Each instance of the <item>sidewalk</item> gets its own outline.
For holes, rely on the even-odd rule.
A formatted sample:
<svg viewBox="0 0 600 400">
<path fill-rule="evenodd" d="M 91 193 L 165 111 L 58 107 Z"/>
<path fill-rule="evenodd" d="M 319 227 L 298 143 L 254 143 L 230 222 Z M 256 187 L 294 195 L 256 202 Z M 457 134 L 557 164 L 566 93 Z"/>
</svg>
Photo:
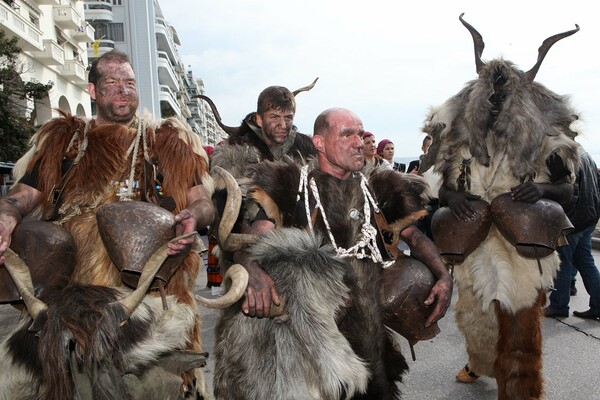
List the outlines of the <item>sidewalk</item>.
<svg viewBox="0 0 600 400">
<path fill-rule="evenodd" d="M 581 400 L 600 399 L 600 321 L 583 320 L 573 316 L 563 319 L 543 319 L 543 347 L 545 387 L 547 400 Z M 484 377 L 469 385 L 455 382 L 455 375 L 466 362 L 466 355 L 463 336 L 458 332 L 454 319 L 455 290 L 452 304 L 446 315 L 439 323 L 442 332 L 434 339 L 414 345 L 417 361 L 411 361 L 408 342 L 398 335 L 398 341 L 411 369 L 401 385 L 404 400 L 443 400 L 495 400 L 497 396 L 495 380 Z M 220 312 L 201 307 L 200 311 L 202 318 L 202 338 L 205 350 L 212 354 L 214 343 L 214 329 Z M 19 312 L 10 305 L 0 305 L 0 340 L 11 331 L 18 321 Z M 578 294 L 571 298 L 571 310 L 588 310 L 588 296 L 579 278 L 577 282 Z M 211 298 L 211 289 L 206 287 L 206 270 L 204 269 L 197 282 L 197 293 Z M 214 369 L 214 358 L 210 357 L 205 369 L 208 384 L 212 389 L 212 376 Z M 600 251 L 594 251 L 595 263 L 600 266 Z"/>
<path fill-rule="evenodd" d="M 425 342 L 420 342 L 415 345 L 416 361 L 411 360 L 409 344 L 402 336 L 396 336 L 410 368 L 401 386 L 403 400 L 494 400 L 498 397 L 495 379 L 482 377 L 472 384 L 463 384 L 455 382 L 455 375 L 465 364 L 467 360 L 463 337 L 458 330 L 454 321 L 454 306 L 457 295 L 455 290 L 452 303 L 446 315 L 439 323 L 441 333 L 433 339 Z M 581 400 L 600 399 L 600 321 L 586 320 L 572 316 L 563 319 L 543 318 L 543 357 L 546 400 Z M 202 322 L 202 337 L 205 350 L 211 353 L 214 345 L 214 330 L 218 316 L 218 311 L 201 308 Z M 578 295 L 571 297 L 570 310 L 587 311 L 589 298 L 578 275 L 577 283 Z M 212 375 L 214 368 L 214 359 L 210 358 L 205 370 L 208 383 L 212 388 Z M 200 276 L 198 283 L 198 293 L 204 296 L 210 296 L 210 289 L 205 288 L 205 277 Z M 600 266 L 600 251 L 594 251 L 595 264 Z"/>
</svg>

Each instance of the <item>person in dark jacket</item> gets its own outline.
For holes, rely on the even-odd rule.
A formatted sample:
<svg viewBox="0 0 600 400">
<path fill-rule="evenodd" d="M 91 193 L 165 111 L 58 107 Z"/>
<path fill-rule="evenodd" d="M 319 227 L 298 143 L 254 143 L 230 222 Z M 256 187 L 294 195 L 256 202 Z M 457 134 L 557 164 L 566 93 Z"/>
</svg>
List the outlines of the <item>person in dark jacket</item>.
<svg viewBox="0 0 600 400">
<path fill-rule="evenodd" d="M 574 231 L 567 236 L 568 245 L 557 248 L 560 257 L 561 263 L 555 282 L 555 287 L 550 296 L 550 304 L 544 311 L 545 317 L 569 317 L 570 286 L 574 268 L 578 271 L 590 298 L 589 304 L 590 308 L 586 311 L 574 311 L 573 315 L 581 318 L 592 319 L 600 319 L 600 273 L 594 262 L 591 250 L 592 235 L 600 217 L 600 197 L 597 166 L 589 154 L 583 151 L 580 156 L 581 164 L 574 187 L 573 197 L 570 203 L 562 206 L 574 227 Z"/>
</svg>

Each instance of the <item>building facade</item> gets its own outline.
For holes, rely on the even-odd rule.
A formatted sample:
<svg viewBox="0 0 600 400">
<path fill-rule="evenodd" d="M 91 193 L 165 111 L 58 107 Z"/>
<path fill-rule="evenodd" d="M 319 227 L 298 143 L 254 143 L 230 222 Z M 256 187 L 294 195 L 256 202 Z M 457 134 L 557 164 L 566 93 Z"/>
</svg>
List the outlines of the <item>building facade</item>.
<svg viewBox="0 0 600 400">
<path fill-rule="evenodd" d="M 21 109 L 24 117 L 32 120 L 35 126 L 39 126 L 51 118 L 59 115 L 56 109 L 84 117 L 91 117 L 90 97 L 87 88 L 87 44 L 93 40 L 94 34 L 93 28 L 85 21 L 83 1 L 59 0 L 0 0 L 0 28 L 10 37 L 18 37 L 18 45 L 22 48 L 21 59 L 23 68 L 21 79 L 26 82 L 33 81 L 44 83 L 53 82 L 53 88 L 43 100 L 28 101 L 24 100 Z"/>
</svg>

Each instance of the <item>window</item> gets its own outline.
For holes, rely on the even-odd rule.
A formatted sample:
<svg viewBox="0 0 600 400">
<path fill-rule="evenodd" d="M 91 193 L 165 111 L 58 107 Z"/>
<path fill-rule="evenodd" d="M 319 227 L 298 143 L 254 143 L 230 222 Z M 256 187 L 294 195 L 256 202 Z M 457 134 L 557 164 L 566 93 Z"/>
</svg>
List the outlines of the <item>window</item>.
<svg viewBox="0 0 600 400">
<path fill-rule="evenodd" d="M 94 37 L 96 40 L 99 39 L 109 39 L 108 36 L 108 26 L 104 23 L 93 23 L 92 25 L 95 30 Z"/>
<path fill-rule="evenodd" d="M 121 6 L 122 4 L 122 0 L 112 0 L 112 4 L 117 6 Z"/>
<path fill-rule="evenodd" d="M 125 41 L 124 34 L 124 28 L 123 23 L 110 23 L 109 26 L 109 38 L 115 42 L 123 42 Z"/>
<path fill-rule="evenodd" d="M 65 44 L 67 40 L 66 39 L 63 34 L 61 30 L 56 27 L 55 26 L 56 39 L 59 46 L 61 46 Z"/>
</svg>

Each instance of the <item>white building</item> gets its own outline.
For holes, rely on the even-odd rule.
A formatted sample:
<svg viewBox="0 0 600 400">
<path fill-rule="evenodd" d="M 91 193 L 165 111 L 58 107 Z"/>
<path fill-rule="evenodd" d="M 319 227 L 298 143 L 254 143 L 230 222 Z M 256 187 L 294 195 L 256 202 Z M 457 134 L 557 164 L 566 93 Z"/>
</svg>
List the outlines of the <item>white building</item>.
<svg viewBox="0 0 600 400">
<path fill-rule="evenodd" d="M 53 82 L 53 86 L 47 97 L 42 100 L 24 102 L 24 117 L 31 117 L 35 125 L 39 125 L 59 114 L 53 109 L 60 109 L 70 113 L 85 117 L 91 117 L 90 97 L 87 88 L 87 43 L 92 41 L 94 33 L 83 17 L 83 1 L 75 0 L 0 0 L 0 26 L 9 37 L 18 37 L 18 44 L 22 50 L 21 56 L 24 69 L 20 78 L 26 82 L 33 80 L 43 83 Z"/>
<path fill-rule="evenodd" d="M 97 51 L 92 45 L 88 49 L 88 57 L 90 61 L 113 49 L 118 49 L 129 55 L 137 79 L 141 111 L 146 110 L 158 117 L 177 116 L 201 136 L 203 145 L 215 145 L 225 134 L 214 122 L 214 117 L 202 100 L 190 98 L 195 94 L 203 93 L 203 86 L 200 90 L 191 72 L 187 72 L 176 48 L 181 45 L 174 28 L 168 24 L 163 15 L 157 0 L 85 0 L 85 17 L 95 30 L 95 39 L 99 41 Z"/>
</svg>

